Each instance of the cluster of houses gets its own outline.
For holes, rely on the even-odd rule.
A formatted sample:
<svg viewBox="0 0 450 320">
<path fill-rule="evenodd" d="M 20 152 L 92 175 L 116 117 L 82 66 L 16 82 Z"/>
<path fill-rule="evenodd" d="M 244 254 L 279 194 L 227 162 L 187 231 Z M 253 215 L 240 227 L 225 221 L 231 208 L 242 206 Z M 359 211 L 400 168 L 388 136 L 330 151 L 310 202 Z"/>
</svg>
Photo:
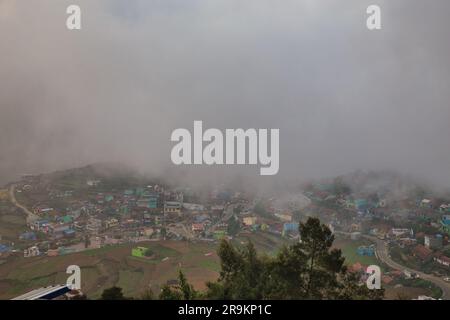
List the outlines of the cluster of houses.
<svg viewBox="0 0 450 320">
<path fill-rule="evenodd" d="M 422 264 L 428 263 L 432 261 L 439 266 L 450 269 L 450 258 L 445 255 L 445 248 L 450 248 L 448 245 L 449 243 L 448 236 L 441 233 L 435 234 L 426 234 L 422 232 L 415 234 L 409 229 L 392 229 L 389 238 L 401 247 L 408 249 L 408 252 Z"/>
<path fill-rule="evenodd" d="M 448 265 L 448 259 L 443 250 L 447 243 L 450 232 L 450 204 L 431 199 L 393 201 L 387 192 L 365 193 L 342 192 L 332 183 L 315 183 L 304 192 L 305 196 L 292 195 L 281 198 L 261 199 L 230 190 L 212 189 L 206 197 L 195 197 L 186 189 L 165 187 L 158 185 L 153 185 L 119 188 L 107 188 L 100 179 L 87 179 L 84 192 L 80 193 L 69 190 L 56 190 L 47 186 L 47 204 L 43 196 L 32 209 L 39 218 L 29 224 L 29 229 L 21 235 L 21 239 L 32 243 L 23 256 L 32 256 L 38 253 L 33 247 L 35 242 L 42 239 L 58 243 L 57 249 L 40 248 L 39 254 L 46 250 L 47 254 L 54 255 L 70 252 L 70 248 L 82 243 L 80 249 L 123 242 L 136 242 L 152 239 L 186 239 L 217 240 L 234 235 L 238 232 L 243 233 L 262 231 L 293 239 L 299 238 L 299 214 L 319 213 L 321 219 L 333 229 L 351 233 L 351 239 L 358 240 L 365 232 L 396 243 L 403 247 L 413 248 L 414 255 L 421 259 L 429 259 L 443 266 Z M 404 228 L 400 227 L 405 220 L 411 226 L 411 217 L 414 223 L 421 223 L 434 226 L 437 231 L 433 234 L 414 234 L 412 227 Z M 357 249 L 357 254 L 369 256 L 374 255 L 374 248 L 370 246 L 362 246 Z M 66 208 L 53 208 L 50 204 L 56 199 L 66 204 Z M 36 188 L 32 182 L 26 181 L 27 189 L 22 188 L 23 193 Z M 392 221 L 389 216 L 398 213 L 404 220 Z M 256 210 L 257 203 L 262 207 L 262 213 Z M 376 226 L 375 220 L 382 222 Z M 371 226 L 367 231 L 366 225 Z"/>
<path fill-rule="evenodd" d="M 396 284 L 401 283 L 401 280 L 408 279 L 414 279 L 418 277 L 418 275 L 407 270 L 399 271 L 401 270 L 390 270 L 382 273 L 381 278 L 381 283 L 382 287 L 388 285 L 392 286 Z M 356 262 L 348 267 L 348 271 L 354 273 L 358 274 L 361 280 L 364 284 L 368 278 L 369 274 L 367 273 L 367 269 L 368 265 L 363 264 L 359 262 Z"/>
<path fill-rule="evenodd" d="M 30 178 L 25 181 L 22 186 L 16 189 L 25 195 L 30 194 L 30 199 L 37 199 L 31 209 L 36 218 L 29 221 L 27 230 L 20 235 L 20 240 L 28 244 L 24 251 L 24 257 L 30 257 L 46 253 L 53 256 L 74 250 L 82 250 L 111 243 L 136 242 L 152 239 L 186 239 L 219 240 L 241 232 L 252 232 L 263 231 L 287 237 L 298 237 L 298 221 L 292 212 L 303 206 L 298 204 L 308 198 L 299 199 L 296 195 L 282 201 L 278 199 L 264 199 L 264 206 L 267 214 L 263 216 L 254 211 L 256 200 L 242 193 L 228 190 L 212 189 L 209 194 L 200 201 L 186 189 L 176 188 L 172 189 L 158 185 L 149 185 L 123 188 L 106 186 L 98 179 L 87 179 L 83 190 L 61 190 L 56 186 L 47 184 L 44 188 Z"/>
<path fill-rule="evenodd" d="M 46 218 L 38 219 L 30 223 L 30 229 L 33 231 L 40 232 L 48 236 L 50 239 L 55 240 L 63 238 L 74 238 L 76 233 L 73 227 L 74 217 L 70 215 L 65 215 L 51 219 Z M 31 239 L 35 237 L 35 233 L 26 232 L 21 235 L 21 238 L 26 239 Z"/>
<path fill-rule="evenodd" d="M 431 198 L 423 198 L 415 199 L 412 193 L 404 193 L 401 197 L 395 198 L 389 194 L 389 190 L 378 189 L 374 192 L 363 192 L 363 187 L 354 192 L 350 189 L 345 192 L 337 192 L 336 184 L 330 183 L 318 183 L 308 186 L 306 195 L 312 199 L 314 203 L 320 205 L 319 209 L 329 207 L 335 212 L 329 215 L 336 216 L 336 211 L 340 215 L 333 225 L 345 233 L 349 233 L 352 240 L 359 240 L 364 232 L 381 239 L 388 241 L 391 245 L 396 246 L 420 265 L 426 266 L 427 270 L 436 271 L 440 273 L 450 271 L 449 263 L 450 259 L 448 255 L 450 251 L 449 239 L 450 235 L 450 203 L 441 199 Z M 357 250 L 357 254 L 363 256 L 372 254 L 372 247 L 360 246 Z M 426 231 L 414 233 L 413 229 Z"/>
<path fill-rule="evenodd" d="M 299 223 L 294 221 L 291 215 L 285 213 L 281 216 L 274 213 L 273 218 L 261 217 L 255 215 L 251 215 L 242 217 L 242 222 L 243 230 L 246 231 L 255 232 L 260 230 L 268 232 L 274 234 L 284 236 L 294 236 L 298 235 Z M 289 216 L 289 219 L 285 218 Z"/>
<path fill-rule="evenodd" d="M 379 190 L 364 191 L 360 190 L 354 193 L 351 189 L 342 192 L 335 182 L 311 183 L 307 188 L 306 195 L 315 202 L 320 203 L 326 203 L 355 213 L 358 218 L 363 219 L 384 219 L 386 220 L 394 218 L 398 222 L 403 222 L 406 220 L 413 223 L 426 223 L 434 225 L 442 232 L 450 236 L 450 203 L 441 199 L 433 198 L 421 198 L 417 199 L 410 195 L 393 196 L 389 189 L 380 188 Z"/>
<path fill-rule="evenodd" d="M 22 188 L 16 188 L 25 194 L 32 191 L 39 194 L 35 205 L 31 208 L 36 218 L 28 222 L 29 229 L 20 235 L 20 240 L 33 245 L 25 249 L 24 256 L 29 257 L 39 255 L 46 251 L 50 255 L 57 255 L 56 251 L 48 249 L 50 242 L 53 246 L 69 248 L 81 243 L 87 248 L 91 248 L 94 241 L 100 246 L 109 243 L 116 243 L 132 241 L 148 240 L 154 237 L 163 239 L 172 238 L 176 239 L 196 237 L 208 237 L 212 239 L 220 239 L 228 236 L 228 225 L 227 220 L 222 219 L 225 208 L 234 203 L 249 203 L 242 195 L 226 191 L 212 191 L 205 203 L 194 203 L 185 201 L 185 191 L 178 189 L 173 190 L 156 185 L 139 186 L 120 190 L 103 186 L 101 180 L 95 179 L 86 180 L 85 192 L 80 193 L 69 190 L 56 190 L 50 185 L 39 189 L 29 178 L 25 184 L 30 187 L 24 191 L 25 182 Z M 59 206 L 55 208 L 47 204 L 54 204 L 56 199 L 66 207 Z M 83 250 L 83 245 L 77 247 Z"/>
</svg>

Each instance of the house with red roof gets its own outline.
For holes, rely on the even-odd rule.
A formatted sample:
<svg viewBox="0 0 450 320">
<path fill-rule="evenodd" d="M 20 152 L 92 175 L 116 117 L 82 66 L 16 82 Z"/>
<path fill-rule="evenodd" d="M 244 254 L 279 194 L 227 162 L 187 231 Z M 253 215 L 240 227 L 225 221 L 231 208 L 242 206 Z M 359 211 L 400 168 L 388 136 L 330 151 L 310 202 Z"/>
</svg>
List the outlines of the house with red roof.
<svg viewBox="0 0 450 320">
<path fill-rule="evenodd" d="M 429 260 L 432 256 L 432 250 L 422 245 L 417 245 L 413 250 L 413 255 L 423 261 L 425 261 Z"/>
<path fill-rule="evenodd" d="M 446 267 L 449 267 L 450 269 L 450 258 L 446 256 L 442 255 L 438 257 L 436 257 L 435 256 L 434 261 Z"/>
</svg>

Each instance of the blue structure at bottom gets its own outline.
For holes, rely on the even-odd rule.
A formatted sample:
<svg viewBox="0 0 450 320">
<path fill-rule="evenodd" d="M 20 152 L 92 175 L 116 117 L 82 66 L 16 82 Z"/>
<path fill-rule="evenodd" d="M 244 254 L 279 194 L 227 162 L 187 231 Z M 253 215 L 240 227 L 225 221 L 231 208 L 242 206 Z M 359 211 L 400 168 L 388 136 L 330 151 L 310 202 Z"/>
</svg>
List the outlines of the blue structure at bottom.
<svg viewBox="0 0 450 320">
<path fill-rule="evenodd" d="M 374 256 L 375 254 L 375 249 L 373 245 L 369 246 L 362 246 L 358 247 L 357 252 L 358 255 L 365 256 Z"/>
</svg>

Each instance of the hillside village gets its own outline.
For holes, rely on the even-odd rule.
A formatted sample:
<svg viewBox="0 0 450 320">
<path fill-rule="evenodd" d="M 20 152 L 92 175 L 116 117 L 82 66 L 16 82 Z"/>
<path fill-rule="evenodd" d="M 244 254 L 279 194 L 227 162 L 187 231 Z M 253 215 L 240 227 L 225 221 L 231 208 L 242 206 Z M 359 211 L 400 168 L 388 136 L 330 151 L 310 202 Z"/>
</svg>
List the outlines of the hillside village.
<svg viewBox="0 0 450 320">
<path fill-rule="evenodd" d="M 312 201 L 313 205 L 317 205 L 321 213 L 330 217 L 330 224 L 335 232 L 355 240 L 363 238 L 370 239 L 373 243 L 377 239 L 383 242 L 387 246 L 390 258 L 404 266 L 440 277 L 448 282 L 450 273 L 450 247 L 449 243 L 450 229 L 450 208 L 448 199 L 427 194 L 422 190 L 413 188 L 393 197 L 392 190 L 384 190 L 379 188 L 375 191 L 362 188 L 357 192 L 347 189 L 340 179 L 336 180 L 332 183 L 324 183 L 309 185 L 305 193 Z M 408 278 L 414 277 L 409 271 L 400 272 L 398 270 L 383 278 L 384 283 L 388 283 L 401 276 Z M 361 256 L 374 254 L 373 246 L 357 248 L 357 254 Z M 357 175 L 352 178 L 366 180 L 367 176 Z M 362 269 L 359 263 L 351 267 L 357 270 Z"/>
<path fill-rule="evenodd" d="M 72 190 L 56 190 L 42 185 L 39 181 L 39 177 L 29 177 L 15 186 L 15 197 L 29 204 L 34 217 L 27 221 L 28 230 L 24 230 L 17 245 L 35 242 L 37 248 L 25 248 L 25 257 L 38 252 L 53 255 L 126 242 L 136 242 L 152 240 L 185 240 L 214 241 L 227 237 L 231 237 L 239 232 L 249 232 L 261 230 L 280 235 L 286 235 L 297 230 L 298 223 L 293 222 L 292 214 L 287 209 L 277 208 L 275 201 L 270 209 L 274 214 L 270 216 L 265 206 L 260 206 L 266 216 L 259 216 L 252 210 L 260 204 L 239 192 L 213 190 L 208 196 L 207 203 L 186 202 L 196 196 L 189 195 L 189 190 L 171 189 L 157 185 L 138 186 L 121 190 L 114 189 L 104 192 L 101 180 L 86 180 L 86 197 L 81 198 Z"/>
<path fill-rule="evenodd" d="M 163 241 L 179 241 L 217 243 L 220 239 L 241 240 L 253 234 L 269 234 L 279 243 L 298 241 L 298 226 L 307 216 L 317 216 L 330 227 L 347 258 L 350 271 L 360 273 L 362 282 L 366 278 L 365 269 L 369 264 L 379 264 L 384 268 L 383 284 L 391 287 L 408 286 L 428 287 L 428 294 L 440 297 L 439 288 L 424 282 L 409 268 L 430 274 L 444 281 L 449 281 L 450 271 L 450 198 L 437 197 L 418 188 L 405 186 L 404 182 L 394 178 L 372 184 L 381 178 L 365 173 L 356 173 L 348 176 L 314 182 L 302 186 L 301 190 L 284 196 L 254 194 L 224 186 L 209 188 L 207 193 L 180 186 L 171 186 L 146 180 L 130 178 L 109 178 L 84 168 L 52 175 L 25 175 L 19 182 L 8 185 L 1 194 L 1 201 L 7 206 L 9 196 L 29 211 L 24 224 L 17 229 L 17 235 L 7 234 L 0 239 L 0 258 L 4 264 L 10 259 L 26 259 L 39 256 L 53 257 L 122 244 L 135 244 L 129 255 L 138 258 L 147 259 L 152 257 L 152 252 L 143 243 Z M 384 243 L 388 249 L 389 255 L 395 262 L 405 266 L 404 270 L 393 269 L 377 259 L 376 241 Z M 22 211 L 13 206 L 5 209 L 12 210 L 18 214 Z"/>
</svg>

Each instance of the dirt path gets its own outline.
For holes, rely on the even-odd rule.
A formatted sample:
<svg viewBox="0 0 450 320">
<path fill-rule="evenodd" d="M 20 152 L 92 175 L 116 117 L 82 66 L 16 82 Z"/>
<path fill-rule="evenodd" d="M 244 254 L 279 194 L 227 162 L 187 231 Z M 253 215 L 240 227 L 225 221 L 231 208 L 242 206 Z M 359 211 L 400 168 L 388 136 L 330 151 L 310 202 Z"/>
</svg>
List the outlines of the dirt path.
<svg viewBox="0 0 450 320">
<path fill-rule="evenodd" d="M 16 185 L 12 184 L 10 188 L 9 189 L 9 193 L 11 202 L 17 207 L 24 211 L 27 215 L 27 220 L 26 218 L 27 224 L 29 224 L 39 219 L 39 216 L 30 211 L 30 210 L 18 202 L 15 196 L 15 191 Z"/>
</svg>

